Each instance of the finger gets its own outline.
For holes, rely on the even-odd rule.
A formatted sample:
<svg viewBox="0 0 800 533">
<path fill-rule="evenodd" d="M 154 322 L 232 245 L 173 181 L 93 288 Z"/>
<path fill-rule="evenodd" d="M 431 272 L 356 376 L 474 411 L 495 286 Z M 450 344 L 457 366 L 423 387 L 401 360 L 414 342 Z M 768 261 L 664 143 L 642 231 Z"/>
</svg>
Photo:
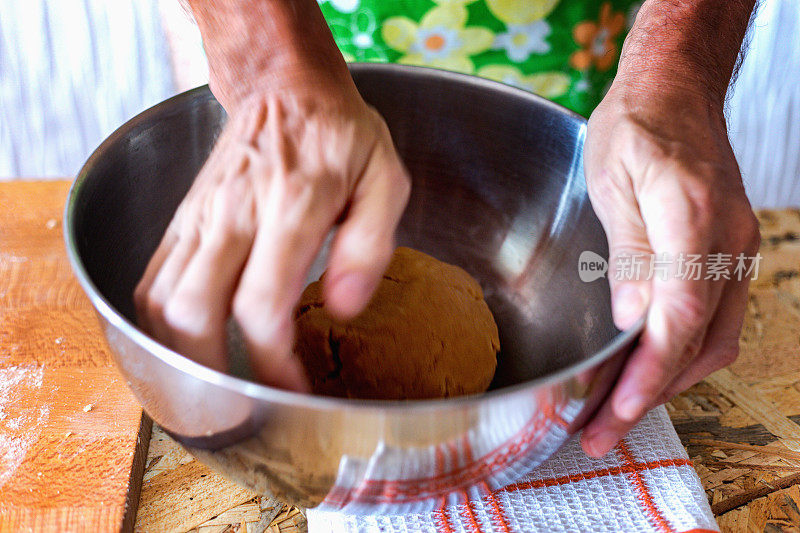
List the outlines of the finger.
<svg viewBox="0 0 800 533">
<path fill-rule="evenodd" d="M 308 271 L 337 215 L 331 204 L 319 195 L 319 189 L 310 184 L 303 193 L 288 195 L 282 180 L 276 179 L 267 194 L 271 201 L 264 211 L 254 243 L 233 299 L 233 312 L 241 330 L 256 375 L 267 384 L 299 390 L 307 390 L 307 385 L 302 368 L 292 354 L 293 325 L 292 321 L 293 309 L 303 289 Z"/>
<path fill-rule="evenodd" d="M 179 239 L 161 266 L 145 296 L 146 301 L 145 312 L 150 334 L 162 343 L 169 345 L 170 341 L 169 329 L 164 319 L 164 309 L 168 300 L 179 280 L 186 266 L 189 262 L 197 249 L 199 240 L 195 234 Z"/>
<path fill-rule="evenodd" d="M 710 300 L 712 293 L 708 281 L 703 279 L 689 279 L 677 275 L 672 264 L 665 279 L 657 277 L 651 280 L 651 304 L 647 314 L 646 327 L 638 345 L 629 358 L 623 371 L 609 398 L 587 427 L 583 439 L 586 449 L 595 454 L 603 454 L 635 424 L 678 372 L 683 356 L 692 340 L 701 336 L 709 315 L 713 314 Z M 710 224 L 702 210 L 698 211 L 683 189 L 684 185 L 680 179 L 662 180 L 657 188 L 640 195 L 641 210 L 647 230 L 648 238 L 656 254 L 676 258 L 679 253 L 694 254 L 706 257 L 711 239 Z"/>
<path fill-rule="evenodd" d="M 652 305 L 648 313 L 645 330 L 636 349 L 632 353 L 611 396 L 614 416 L 626 421 L 634 421 L 641 417 L 652 401 L 677 372 L 684 354 L 691 340 L 699 335 L 706 320 L 705 314 L 708 303 L 708 283 L 700 281 L 671 280 L 667 282 L 654 281 Z"/>
<path fill-rule="evenodd" d="M 694 385 L 713 372 L 732 364 L 738 355 L 739 351 L 739 339 L 743 323 L 747 300 L 749 280 L 736 281 L 732 280 L 726 283 L 726 287 L 720 299 L 716 314 L 710 324 L 704 341 L 697 358 L 690 363 L 664 390 L 657 400 L 653 403 L 653 407 L 669 401 L 676 395 Z"/>
<path fill-rule="evenodd" d="M 615 416 L 610 402 L 606 400 L 583 431 L 581 437 L 581 445 L 587 455 L 597 458 L 605 456 L 635 425 L 637 421 L 626 421 Z"/>
<path fill-rule="evenodd" d="M 678 376 L 697 358 L 700 353 L 706 337 L 709 328 L 712 321 L 716 315 L 716 311 L 708 314 L 706 319 L 701 326 L 697 328 L 689 340 L 684 349 L 682 354 L 676 359 L 673 365 L 673 375 Z M 727 284 L 725 280 L 709 282 L 708 309 L 718 309 L 720 303 L 720 299 Z M 652 403 L 648 409 L 650 409 L 664 402 L 662 402 Z M 664 394 L 665 386 L 660 393 L 659 398 Z"/>
<path fill-rule="evenodd" d="M 226 239 L 206 239 L 189 263 L 166 304 L 163 317 L 169 330 L 171 348 L 202 364 L 218 370 L 226 370 L 226 323 L 234 290 L 250 248 L 249 239 L 231 237 Z"/>
<path fill-rule="evenodd" d="M 320 248 L 325 230 L 323 221 L 307 222 L 290 227 L 261 227 L 257 236 L 234 297 L 233 311 L 242 333 L 254 371 L 260 380 L 269 385 L 304 391 L 307 387 L 302 369 L 292 354 L 293 324 L 292 319 L 293 308 L 300 296 L 306 276 L 314 257 Z"/>
<path fill-rule="evenodd" d="M 147 295 L 158 273 L 166 260 L 169 256 L 177 240 L 177 236 L 169 227 L 149 261 L 142 276 L 134 290 L 133 298 L 137 321 L 142 330 L 149 332 L 150 330 L 149 323 L 147 319 Z"/>
<path fill-rule="evenodd" d="M 230 303 L 242 269 L 251 248 L 255 231 L 254 197 L 246 179 L 229 180 L 225 187 L 217 190 L 203 206 L 203 233 L 199 247 L 185 267 L 164 307 L 164 322 L 169 329 L 170 347 L 198 362 L 219 370 L 224 370 L 226 366 L 226 324 L 230 309 Z"/>
<path fill-rule="evenodd" d="M 674 373 L 677 377 L 699 354 L 705 341 L 709 328 L 715 316 L 723 293 L 727 285 L 727 281 L 723 280 L 709 282 L 708 309 L 712 310 L 700 327 L 696 329 L 694 334 L 689 340 L 682 355 L 676 362 L 674 369 Z"/>
<path fill-rule="evenodd" d="M 643 334 L 639 345 L 631 355 L 617 384 L 609 397 L 585 429 L 581 438 L 584 451 L 593 457 L 602 457 L 612 448 L 632 429 L 647 410 L 659 405 L 662 401 L 655 403 L 654 398 L 662 398 L 665 387 L 685 365 L 688 356 L 693 356 L 697 349 L 691 347 L 692 339 L 705 337 L 705 325 L 695 329 L 693 333 L 689 334 L 687 344 L 682 348 L 670 348 L 667 343 L 650 333 L 653 329 L 657 332 L 670 326 L 651 328 L 652 307 L 647 320 L 648 327 Z M 640 396 L 634 397 L 635 405 L 620 405 L 620 399 L 631 402 L 630 396 L 625 397 L 626 391 L 632 391 Z M 653 308 L 658 304 L 654 301 Z"/>
<path fill-rule="evenodd" d="M 621 330 L 626 330 L 645 315 L 651 296 L 651 284 L 649 271 L 652 253 L 643 230 L 640 234 L 637 227 L 632 227 L 615 217 L 611 217 L 606 232 L 609 243 L 609 281 L 612 305 L 612 315 L 615 325 Z"/>
<path fill-rule="evenodd" d="M 649 262 L 647 260 L 652 252 L 638 206 L 628 179 L 621 181 L 617 174 L 606 171 L 602 171 L 589 182 L 589 194 L 594 209 L 607 236 L 609 251 L 609 266 L 608 277 L 611 293 L 613 318 L 617 327 L 622 330 L 629 328 L 644 315 L 650 298 L 649 282 L 647 278 Z"/>
<path fill-rule="evenodd" d="M 706 199 L 696 200 L 700 195 L 691 176 L 666 173 L 648 189 L 640 192 L 639 201 L 649 240 L 656 256 L 668 259 L 666 276 L 655 276 L 651 281 L 651 304 L 648 311 L 646 328 L 636 349 L 631 356 L 612 395 L 615 416 L 625 420 L 637 420 L 651 403 L 678 372 L 682 356 L 691 342 L 701 336 L 716 307 L 710 282 L 704 278 L 704 273 L 691 277 L 677 271 L 677 259 L 681 253 L 706 258 L 712 243 L 712 224 Z"/>
<path fill-rule="evenodd" d="M 261 182 L 265 185 L 258 195 L 267 200 L 260 206 L 258 229 L 250 255 L 247 261 L 233 299 L 233 312 L 242 334 L 254 372 L 259 379 L 269 385 L 297 390 L 309 390 L 304 371 L 292 352 L 293 328 L 293 311 L 301 293 L 309 269 L 325 238 L 341 209 L 327 194 L 330 177 L 322 174 L 323 168 L 312 170 L 316 175 L 296 175 L 287 166 L 287 160 L 292 159 L 293 147 L 288 145 L 283 135 L 284 111 L 280 105 L 272 105 L 266 117 L 270 152 L 276 155 L 276 161 L 271 166 L 272 177 Z M 314 164 L 306 167 L 314 169 Z"/>
<path fill-rule="evenodd" d="M 330 313 L 343 320 L 354 317 L 363 310 L 380 281 L 391 259 L 394 249 L 394 233 L 406 206 L 410 192 L 410 180 L 391 143 L 387 141 L 378 145 L 355 191 L 347 217 L 339 229 L 333 242 L 328 263 L 328 271 L 323 281 L 326 305 Z"/>
</svg>

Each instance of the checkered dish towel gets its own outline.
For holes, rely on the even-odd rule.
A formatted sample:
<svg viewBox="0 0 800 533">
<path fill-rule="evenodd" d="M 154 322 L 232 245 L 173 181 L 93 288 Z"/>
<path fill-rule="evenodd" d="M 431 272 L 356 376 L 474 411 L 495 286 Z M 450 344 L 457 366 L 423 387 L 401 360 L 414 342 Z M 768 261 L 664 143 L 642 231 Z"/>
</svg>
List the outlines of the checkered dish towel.
<svg viewBox="0 0 800 533">
<path fill-rule="evenodd" d="M 572 437 L 555 455 L 517 481 L 491 493 L 473 491 L 467 503 L 449 504 L 431 512 L 396 515 L 369 515 L 325 510 L 323 505 L 307 512 L 310 533 L 395 532 L 411 533 L 424 532 L 454 533 L 481 532 L 526 533 L 539 531 L 556 532 L 599 532 L 604 531 L 681 533 L 719 531 L 699 479 L 671 423 L 664 407 L 659 407 L 648 414 L 615 449 L 602 459 L 591 459 L 582 452 L 577 435 Z"/>
</svg>

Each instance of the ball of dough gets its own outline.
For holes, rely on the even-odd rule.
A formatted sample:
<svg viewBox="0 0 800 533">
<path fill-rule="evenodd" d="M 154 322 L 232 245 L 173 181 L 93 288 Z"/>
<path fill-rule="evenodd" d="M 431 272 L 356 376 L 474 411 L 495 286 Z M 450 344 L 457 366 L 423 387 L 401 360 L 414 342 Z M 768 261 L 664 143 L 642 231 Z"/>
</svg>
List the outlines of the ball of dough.
<svg viewBox="0 0 800 533">
<path fill-rule="evenodd" d="M 392 260 L 367 308 L 357 318 L 341 324 L 328 315 L 323 304 L 321 281 L 314 282 L 305 289 L 295 313 L 296 332 L 295 352 L 302 362 L 315 393 L 333 396 L 369 399 L 415 399 L 438 398 L 485 392 L 494 376 L 499 348 L 498 329 L 478 283 L 464 270 L 412 249 L 400 247 L 395 252 Z"/>
</svg>

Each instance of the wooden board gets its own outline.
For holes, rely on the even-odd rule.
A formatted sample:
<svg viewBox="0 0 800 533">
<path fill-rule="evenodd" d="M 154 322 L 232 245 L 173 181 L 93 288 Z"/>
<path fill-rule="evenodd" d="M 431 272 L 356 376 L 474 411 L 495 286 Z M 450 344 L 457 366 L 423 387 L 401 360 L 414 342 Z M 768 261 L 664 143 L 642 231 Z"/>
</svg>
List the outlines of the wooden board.
<svg viewBox="0 0 800 533">
<path fill-rule="evenodd" d="M 151 426 L 115 368 L 93 309 L 73 275 L 66 257 L 61 230 L 62 213 L 69 182 L 0 182 L 0 531 L 114 531 L 132 529 Z"/>
<path fill-rule="evenodd" d="M 800 531 L 800 326 L 800 210 L 759 212 L 763 238 L 760 276 L 752 285 L 738 361 L 729 369 L 716 373 L 666 405 L 678 432 L 700 476 L 723 532 L 758 531 Z M 160 430 L 154 426 L 136 526 L 137 531 L 197 531 L 201 533 L 244 532 L 292 533 L 308 530 L 300 510 L 254 495 L 224 480 L 199 463 Z"/>
</svg>

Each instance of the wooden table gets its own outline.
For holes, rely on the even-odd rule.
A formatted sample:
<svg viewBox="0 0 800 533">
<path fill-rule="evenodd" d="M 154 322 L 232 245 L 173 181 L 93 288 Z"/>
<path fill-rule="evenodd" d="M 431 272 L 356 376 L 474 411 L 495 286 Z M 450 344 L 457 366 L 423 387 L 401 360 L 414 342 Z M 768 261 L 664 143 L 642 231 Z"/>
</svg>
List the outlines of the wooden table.
<svg viewBox="0 0 800 533">
<path fill-rule="evenodd" d="M 20 433 L 29 447 L 8 481 L 0 486 L 0 532 L 29 525 L 52 529 L 114 530 L 132 522 L 140 473 L 137 452 L 143 452 L 150 434 L 146 419 L 111 367 L 111 359 L 89 305 L 70 273 L 60 242 L 60 216 L 67 184 L 0 184 L 0 334 L 0 367 L 36 364 L 45 367 L 43 384 L 21 408 L 48 406 L 48 420 L 30 417 L 37 425 L 33 434 Z M 761 211 L 763 259 L 758 280 L 753 282 L 738 361 L 729 369 L 718 372 L 672 401 L 667 408 L 702 480 L 723 531 L 797 531 L 800 526 L 800 252 L 800 210 Z M 233 485 L 194 460 L 157 427 L 153 427 L 144 473 L 135 528 L 141 531 L 197 530 L 206 533 L 229 531 L 303 531 L 306 523 L 301 512 Z"/>
<path fill-rule="evenodd" d="M 91 305 L 75 279 L 65 254 L 60 221 L 69 182 L 61 181 L 46 183 L 17 182 L 0 184 L 0 531 L 111 531 L 123 528 L 132 529 L 151 426 L 116 369 Z"/>
</svg>

